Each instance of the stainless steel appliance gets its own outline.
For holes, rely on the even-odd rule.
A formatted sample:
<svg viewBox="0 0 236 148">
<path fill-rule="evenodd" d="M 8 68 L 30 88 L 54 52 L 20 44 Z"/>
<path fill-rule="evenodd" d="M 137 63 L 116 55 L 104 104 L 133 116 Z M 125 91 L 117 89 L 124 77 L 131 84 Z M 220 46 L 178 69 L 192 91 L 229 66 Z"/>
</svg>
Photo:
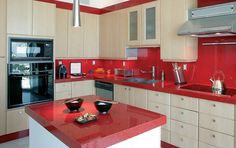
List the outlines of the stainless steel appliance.
<svg viewBox="0 0 236 148">
<path fill-rule="evenodd" d="M 236 35 L 236 2 L 229 2 L 231 3 L 227 3 L 205 7 L 197 8 L 189 10 L 189 20 L 181 26 L 180 30 L 178 31 L 178 35 L 190 35 L 196 37 L 206 37 L 225 36 L 229 36 Z"/>
<path fill-rule="evenodd" d="M 9 54 L 8 69 L 8 108 L 12 108 L 22 106 L 33 103 L 48 101 L 53 100 L 54 96 L 54 78 L 53 47 L 53 40 L 39 39 L 31 39 L 13 38 L 9 38 L 9 50 L 8 56 Z"/>
<path fill-rule="evenodd" d="M 175 79 L 175 83 L 176 85 L 181 84 L 186 84 L 186 81 L 185 81 L 183 72 L 182 68 L 177 65 L 177 63 L 172 64 L 173 66 L 173 71 Z"/>
<path fill-rule="evenodd" d="M 216 71 L 214 74 L 214 78 L 212 79 L 211 77 L 210 80 L 212 83 L 212 92 L 215 94 L 223 94 L 224 92 L 224 77 L 225 77 L 223 72 L 221 71 Z M 219 78 L 222 77 L 222 79 Z"/>
<path fill-rule="evenodd" d="M 99 81 L 95 81 L 96 95 L 99 96 L 112 100 L 114 99 L 114 95 L 113 93 L 114 87 L 112 83 L 103 82 Z"/>
</svg>

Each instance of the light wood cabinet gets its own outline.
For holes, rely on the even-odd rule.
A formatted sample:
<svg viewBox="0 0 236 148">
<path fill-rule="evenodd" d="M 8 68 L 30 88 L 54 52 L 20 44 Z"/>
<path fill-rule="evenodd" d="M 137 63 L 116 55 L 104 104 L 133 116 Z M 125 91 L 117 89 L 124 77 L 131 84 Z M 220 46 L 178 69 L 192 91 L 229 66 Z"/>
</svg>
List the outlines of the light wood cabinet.
<svg viewBox="0 0 236 148">
<path fill-rule="evenodd" d="M 178 36 L 177 33 L 178 29 L 188 20 L 187 10 L 190 8 L 196 7 L 197 0 L 183 0 L 179 1 L 173 0 L 160 0 L 161 2 L 161 34 L 161 59 L 165 61 L 182 62 L 189 62 L 196 61 L 198 57 L 197 53 L 198 45 L 197 38 L 193 38 L 185 36 Z"/>
<path fill-rule="evenodd" d="M 56 28 L 55 45 L 55 57 L 58 58 L 67 58 L 68 54 L 68 30 L 68 11 L 70 10 L 60 9 L 56 9 Z"/>
<path fill-rule="evenodd" d="M 68 82 L 64 83 L 56 83 L 55 86 L 55 100 L 65 99 L 67 98 L 71 98 L 72 96 L 72 84 L 71 82 Z"/>
<path fill-rule="evenodd" d="M 119 102 L 127 104 L 141 108 L 146 109 L 147 109 L 147 90 L 136 88 L 124 86 L 115 84 L 114 89 L 114 100 Z"/>
<path fill-rule="evenodd" d="M 6 15 L 7 1 L 5 0 L 0 0 L 0 21 L 1 19 L 0 24 L 0 57 L 5 57 L 6 55 L 6 50 L 7 52 L 6 47 Z"/>
<path fill-rule="evenodd" d="M 172 93 L 171 97 L 172 101 L 171 99 L 171 106 L 177 107 L 180 108 L 194 111 L 198 111 L 198 99 L 193 98 L 184 96 L 177 95 L 173 95 Z"/>
<path fill-rule="evenodd" d="M 32 29 L 33 25 L 32 22 L 33 20 L 32 16 L 33 12 L 32 3 L 34 1 L 30 0 L 11 0 L 7 0 L 7 33 L 10 34 L 15 34 L 28 35 L 32 35 Z M 45 20 L 43 20 L 43 22 L 48 22 Z M 42 11 L 41 13 L 43 13 Z"/>
<path fill-rule="evenodd" d="M 84 20 L 84 53 L 84 57 L 87 58 L 98 58 L 99 56 L 99 16 L 94 14 L 85 13 Z"/>
<path fill-rule="evenodd" d="M 82 81 L 72 82 L 72 97 L 84 96 L 91 95 L 95 95 L 95 87 L 94 80 L 85 80 L 87 81 Z"/>
<path fill-rule="evenodd" d="M 4 58 L 0 58 L 0 80 L 2 83 L 1 87 L 0 88 L 0 120 L 1 118 L 0 123 L 0 135 L 4 135 L 6 132 L 6 112 L 7 96 L 6 92 L 7 90 L 6 86 L 7 82 L 6 75 L 6 59 Z"/>
<path fill-rule="evenodd" d="M 115 84 L 114 87 L 114 100 L 120 102 L 120 103 L 129 104 L 129 87 Z"/>
<path fill-rule="evenodd" d="M 55 26 L 56 10 L 56 6 L 55 4 L 42 2 L 37 1 L 33 1 L 33 35 L 40 36 L 45 36 L 54 37 L 55 35 Z"/>
<path fill-rule="evenodd" d="M 147 46 L 153 46 L 157 47 L 160 46 L 160 0 L 155 1 L 144 4 L 129 8 L 128 11 L 128 46 L 132 47 Z"/>
<path fill-rule="evenodd" d="M 72 13 L 70 10 L 68 17 L 68 57 L 71 58 L 83 58 L 84 54 L 84 13 L 80 13 L 81 19 L 81 27 L 73 27 L 72 22 Z"/>
<path fill-rule="evenodd" d="M 20 109 L 16 109 L 8 110 L 7 113 L 7 134 L 16 132 L 28 129 L 28 116 L 25 112 L 25 109 L 23 108 L 18 108 Z"/>
<path fill-rule="evenodd" d="M 198 148 L 198 141 L 194 139 L 190 138 L 177 134 L 173 132 L 171 132 L 171 144 L 177 146 L 181 148 L 191 148 L 189 147 L 194 148 Z"/>
</svg>

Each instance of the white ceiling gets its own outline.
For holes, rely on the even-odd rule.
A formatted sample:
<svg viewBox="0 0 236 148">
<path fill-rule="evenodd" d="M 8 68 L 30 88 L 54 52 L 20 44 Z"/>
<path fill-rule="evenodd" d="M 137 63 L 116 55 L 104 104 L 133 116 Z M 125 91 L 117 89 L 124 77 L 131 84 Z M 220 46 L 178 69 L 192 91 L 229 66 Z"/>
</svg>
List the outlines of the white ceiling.
<svg viewBox="0 0 236 148">
<path fill-rule="evenodd" d="M 124 2 L 128 1 L 130 0 L 80 0 L 80 4 L 86 6 L 97 8 L 103 8 L 113 5 Z M 56 0 L 59 1 L 70 3 L 73 3 L 73 0 Z"/>
</svg>

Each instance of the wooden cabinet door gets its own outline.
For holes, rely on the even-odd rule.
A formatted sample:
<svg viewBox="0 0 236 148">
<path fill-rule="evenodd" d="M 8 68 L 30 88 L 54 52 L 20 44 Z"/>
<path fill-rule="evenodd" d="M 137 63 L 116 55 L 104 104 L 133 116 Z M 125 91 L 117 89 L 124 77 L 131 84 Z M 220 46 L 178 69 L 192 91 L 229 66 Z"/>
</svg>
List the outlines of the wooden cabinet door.
<svg viewBox="0 0 236 148">
<path fill-rule="evenodd" d="M 7 0 L 7 33 L 10 34 L 15 34 L 28 35 L 32 35 L 32 0 Z M 47 22 L 45 19 L 44 22 Z M 41 13 L 43 13 L 42 11 Z"/>
<path fill-rule="evenodd" d="M 7 134 L 28 129 L 28 115 L 25 113 L 25 109 L 23 108 L 19 108 L 21 109 L 15 109 L 7 111 Z"/>
<path fill-rule="evenodd" d="M 55 100 L 66 99 L 66 98 L 70 98 L 72 97 L 71 92 L 72 94 L 72 84 L 71 82 L 68 82 L 64 83 L 56 83 L 55 86 Z"/>
<path fill-rule="evenodd" d="M 55 4 L 48 3 L 36 1 L 33 1 L 33 35 L 39 36 L 43 36 L 54 37 L 55 35 L 55 28 L 56 8 Z"/>
<path fill-rule="evenodd" d="M 99 16 L 94 14 L 84 13 L 85 17 L 84 18 L 84 57 L 87 58 L 98 58 L 99 56 Z"/>
<path fill-rule="evenodd" d="M 56 9 L 56 28 L 55 45 L 55 57 L 58 58 L 66 58 L 68 55 L 68 30 L 68 10 L 62 9 Z"/>
<path fill-rule="evenodd" d="M 0 0 L 0 21 L 1 19 L 0 24 L 0 57 L 5 57 L 6 55 L 6 50 L 7 52 L 6 47 L 6 6 L 7 8 L 6 2 L 7 4 L 6 0 Z"/>
<path fill-rule="evenodd" d="M 84 81 L 72 82 L 72 97 L 84 96 L 89 95 L 95 95 L 95 89 L 94 80 L 88 80 Z"/>
<path fill-rule="evenodd" d="M 196 0 L 184 0 L 180 1 L 172 0 L 161 0 L 161 14 L 166 14 L 161 16 L 161 59 L 162 59 L 166 61 L 184 61 L 188 62 L 197 60 L 197 38 L 194 38 L 186 36 L 178 36 L 177 33 L 179 29 L 188 19 L 187 15 L 186 13 L 189 8 L 192 8 L 196 6 Z"/>
<path fill-rule="evenodd" d="M 159 46 L 160 44 L 160 2 L 159 0 L 157 1 L 151 2 L 143 5 L 142 8 L 142 23 L 141 40 L 141 44 L 144 45 L 149 45 L 147 46 L 154 45 Z"/>
<path fill-rule="evenodd" d="M 147 90 L 136 88 L 130 87 L 130 96 L 129 101 L 130 105 L 132 105 L 140 108 L 147 109 Z"/>
<path fill-rule="evenodd" d="M 81 27 L 73 27 L 72 20 L 72 13 L 73 12 L 69 11 L 68 20 L 68 57 L 71 58 L 83 58 L 84 56 L 84 13 L 80 13 L 81 19 Z"/>
<path fill-rule="evenodd" d="M 6 124 L 6 107 L 7 101 L 6 103 L 7 97 L 7 93 L 6 95 L 7 87 L 6 89 L 7 84 L 6 77 L 6 62 L 5 58 L 0 58 L 0 80 L 2 83 L 1 87 L 0 88 L 0 120 L 1 118 L 0 123 L 0 135 L 4 135 L 5 134 Z"/>
<path fill-rule="evenodd" d="M 142 22 L 141 21 L 141 7 L 140 5 L 138 6 L 133 7 L 128 10 L 128 45 L 131 46 L 139 46 L 140 44 L 140 39 L 141 41 L 140 37 L 141 37 L 140 31 Z"/>
<path fill-rule="evenodd" d="M 120 102 L 120 103 L 129 104 L 129 87 L 115 84 L 114 87 L 114 100 Z"/>
</svg>

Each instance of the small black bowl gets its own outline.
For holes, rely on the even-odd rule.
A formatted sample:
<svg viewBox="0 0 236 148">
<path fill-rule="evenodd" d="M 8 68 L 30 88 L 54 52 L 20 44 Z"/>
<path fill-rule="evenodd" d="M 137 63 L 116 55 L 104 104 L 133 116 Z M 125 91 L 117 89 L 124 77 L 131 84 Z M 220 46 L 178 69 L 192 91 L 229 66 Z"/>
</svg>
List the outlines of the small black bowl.
<svg viewBox="0 0 236 148">
<path fill-rule="evenodd" d="M 65 104 L 70 111 L 78 111 L 80 108 L 83 102 L 83 99 L 79 98 L 77 99 L 71 99 L 65 100 Z"/>
<path fill-rule="evenodd" d="M 107 114 L 110 109 L 112 106 L 112 104 L 107 102 L 97 101 L 95 102 L 94 102 L 96 109 L 102 114 Z"/>
</svg>

